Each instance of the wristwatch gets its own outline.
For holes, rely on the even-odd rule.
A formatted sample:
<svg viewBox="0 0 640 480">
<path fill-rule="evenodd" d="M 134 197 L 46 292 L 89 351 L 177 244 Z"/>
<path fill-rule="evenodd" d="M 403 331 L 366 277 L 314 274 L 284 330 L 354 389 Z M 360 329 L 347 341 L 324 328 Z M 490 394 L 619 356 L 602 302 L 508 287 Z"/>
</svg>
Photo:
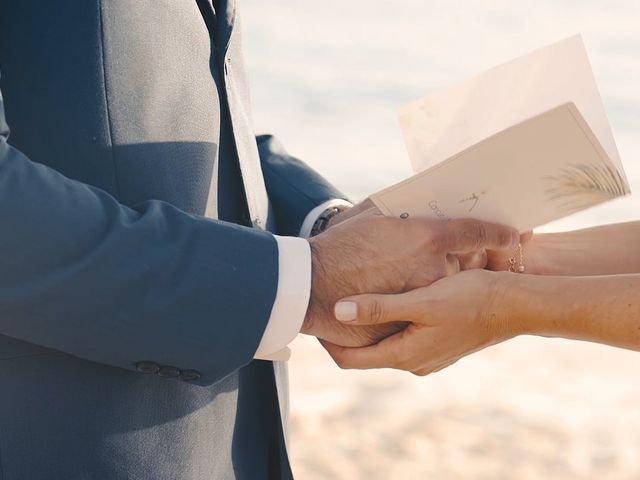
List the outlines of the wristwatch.
<svg viewBox="0 0 640 480">
<path fill-rule="evenodd" d="M 325 231 L 328 226 L 330 219 L 347 209 L 346 207 L 340 207 L 334 206 L 328 208 L 321 213 L 313 225 L 312 230 L 311 228 L 310 236 L 313 237 Z"/>
</svg>

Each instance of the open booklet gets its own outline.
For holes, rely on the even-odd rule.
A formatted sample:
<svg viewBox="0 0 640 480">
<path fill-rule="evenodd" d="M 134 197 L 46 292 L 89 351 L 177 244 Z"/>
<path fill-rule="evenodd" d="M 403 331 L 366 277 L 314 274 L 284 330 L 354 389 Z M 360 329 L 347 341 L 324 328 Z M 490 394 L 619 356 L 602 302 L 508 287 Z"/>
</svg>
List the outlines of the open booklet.
<svg viewBox="0 0 640 480">
<path fill-rule="evenodd" d="M 468 217 L 513 226 L 522 232 L 630 192 L 624 171 L 581 37 L 575 36 L 501 65 L 463 83 L 434 93 L 404 108 L 399 118 L 415 175 L 371 196 L 372 200 L 384 214 L 399 217 L 424 216 L 443 219 Z"/>
</svg>

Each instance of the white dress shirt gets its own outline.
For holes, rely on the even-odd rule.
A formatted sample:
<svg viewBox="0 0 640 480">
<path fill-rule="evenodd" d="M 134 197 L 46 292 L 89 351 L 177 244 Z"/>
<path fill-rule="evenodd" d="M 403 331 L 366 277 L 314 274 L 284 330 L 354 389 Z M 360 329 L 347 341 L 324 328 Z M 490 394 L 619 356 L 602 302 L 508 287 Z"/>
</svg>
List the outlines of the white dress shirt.
<svg viewBox="0 0 640 480">
<path fill-rule="evenodd" d="M 268 323 L 254 357 L 256 359 L 279 361 L 287 361 L 291 355 L 288 346 L 300 332 L 308 307 L 311 290 L 312 261 L 309 242 L 305 239 L 310 236 L 313 226 L 319 217 L 325 210 L 335 207 L 350 207 L 354 205 L 344 200 L 337 199 L 328 201 L 311 210 L 304 220 L 300 232 L 300 237 L 290 237 L 274 236 L 278 244 L 279 258 L 279 275 L 276 296 Z"/>
</svg>

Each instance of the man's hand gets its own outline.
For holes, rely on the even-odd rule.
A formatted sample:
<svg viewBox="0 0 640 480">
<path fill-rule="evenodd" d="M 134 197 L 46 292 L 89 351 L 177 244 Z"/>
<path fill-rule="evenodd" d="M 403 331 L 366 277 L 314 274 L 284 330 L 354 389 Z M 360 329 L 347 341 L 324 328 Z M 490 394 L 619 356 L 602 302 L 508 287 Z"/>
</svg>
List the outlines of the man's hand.
<svg viewBox="0 0 640 480">
<path fill-rule="evenodd" d="M 467 252 L 457 255 L 459 264 L 460 270 L 468 270 L 488 267 L 488 261 L 489 261 L 500 255 L 508 255 L 510 252 L 503 253 L 503 251 L 498 251 L 488 252 L 484 249 Z M 331 218 L 328 223 L 327 228 L 337 225 L 354 217 L 363 214 L 381 214 L 381 213 L 370 198 L 366 199 L 350 208 Z M 488 257 L 489 252 L 493 255 Z"/>
<path fill-rule="evenodd" d="M 422 219 L 399 219 L 385 217 L 379 214 L 364 213 L 333 226 L 325 232 L 310 240 L 313 261 L 312 288 L 309 308 L 301 332 L 313 335 L 339 345 L 348 346 L 370 345 L 402 328 L 404 323 L 370 326 L 347 326 L 334 319 L 333 306 L 337 300 L 346 296 L 361 293 L 400 293 L 428 285 L 445 276 L 455 273 L 459 270 L 458 254 L 489 249 L 515 248 L 519 238 L 516 231 L 508 227 L 471 220 L 438 221 Z"/>
</svg>

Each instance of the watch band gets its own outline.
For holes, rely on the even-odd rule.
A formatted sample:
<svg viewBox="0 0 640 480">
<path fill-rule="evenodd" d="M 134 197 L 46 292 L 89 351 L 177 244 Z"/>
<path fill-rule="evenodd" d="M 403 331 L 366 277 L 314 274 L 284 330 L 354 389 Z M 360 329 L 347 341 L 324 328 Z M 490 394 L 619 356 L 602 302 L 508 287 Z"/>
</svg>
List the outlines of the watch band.
<svg viewBox="0 0 640 480">
<path fill-rule="evenodd" d="M 311 230 L 310 236 L 313 237 L 325 231 L 328 226 L 330 219 L 347 209 L 343 207 L 338 207 L 334 206 L 327 209 L 321 213 L 315 222 Z"/>
</svg>

